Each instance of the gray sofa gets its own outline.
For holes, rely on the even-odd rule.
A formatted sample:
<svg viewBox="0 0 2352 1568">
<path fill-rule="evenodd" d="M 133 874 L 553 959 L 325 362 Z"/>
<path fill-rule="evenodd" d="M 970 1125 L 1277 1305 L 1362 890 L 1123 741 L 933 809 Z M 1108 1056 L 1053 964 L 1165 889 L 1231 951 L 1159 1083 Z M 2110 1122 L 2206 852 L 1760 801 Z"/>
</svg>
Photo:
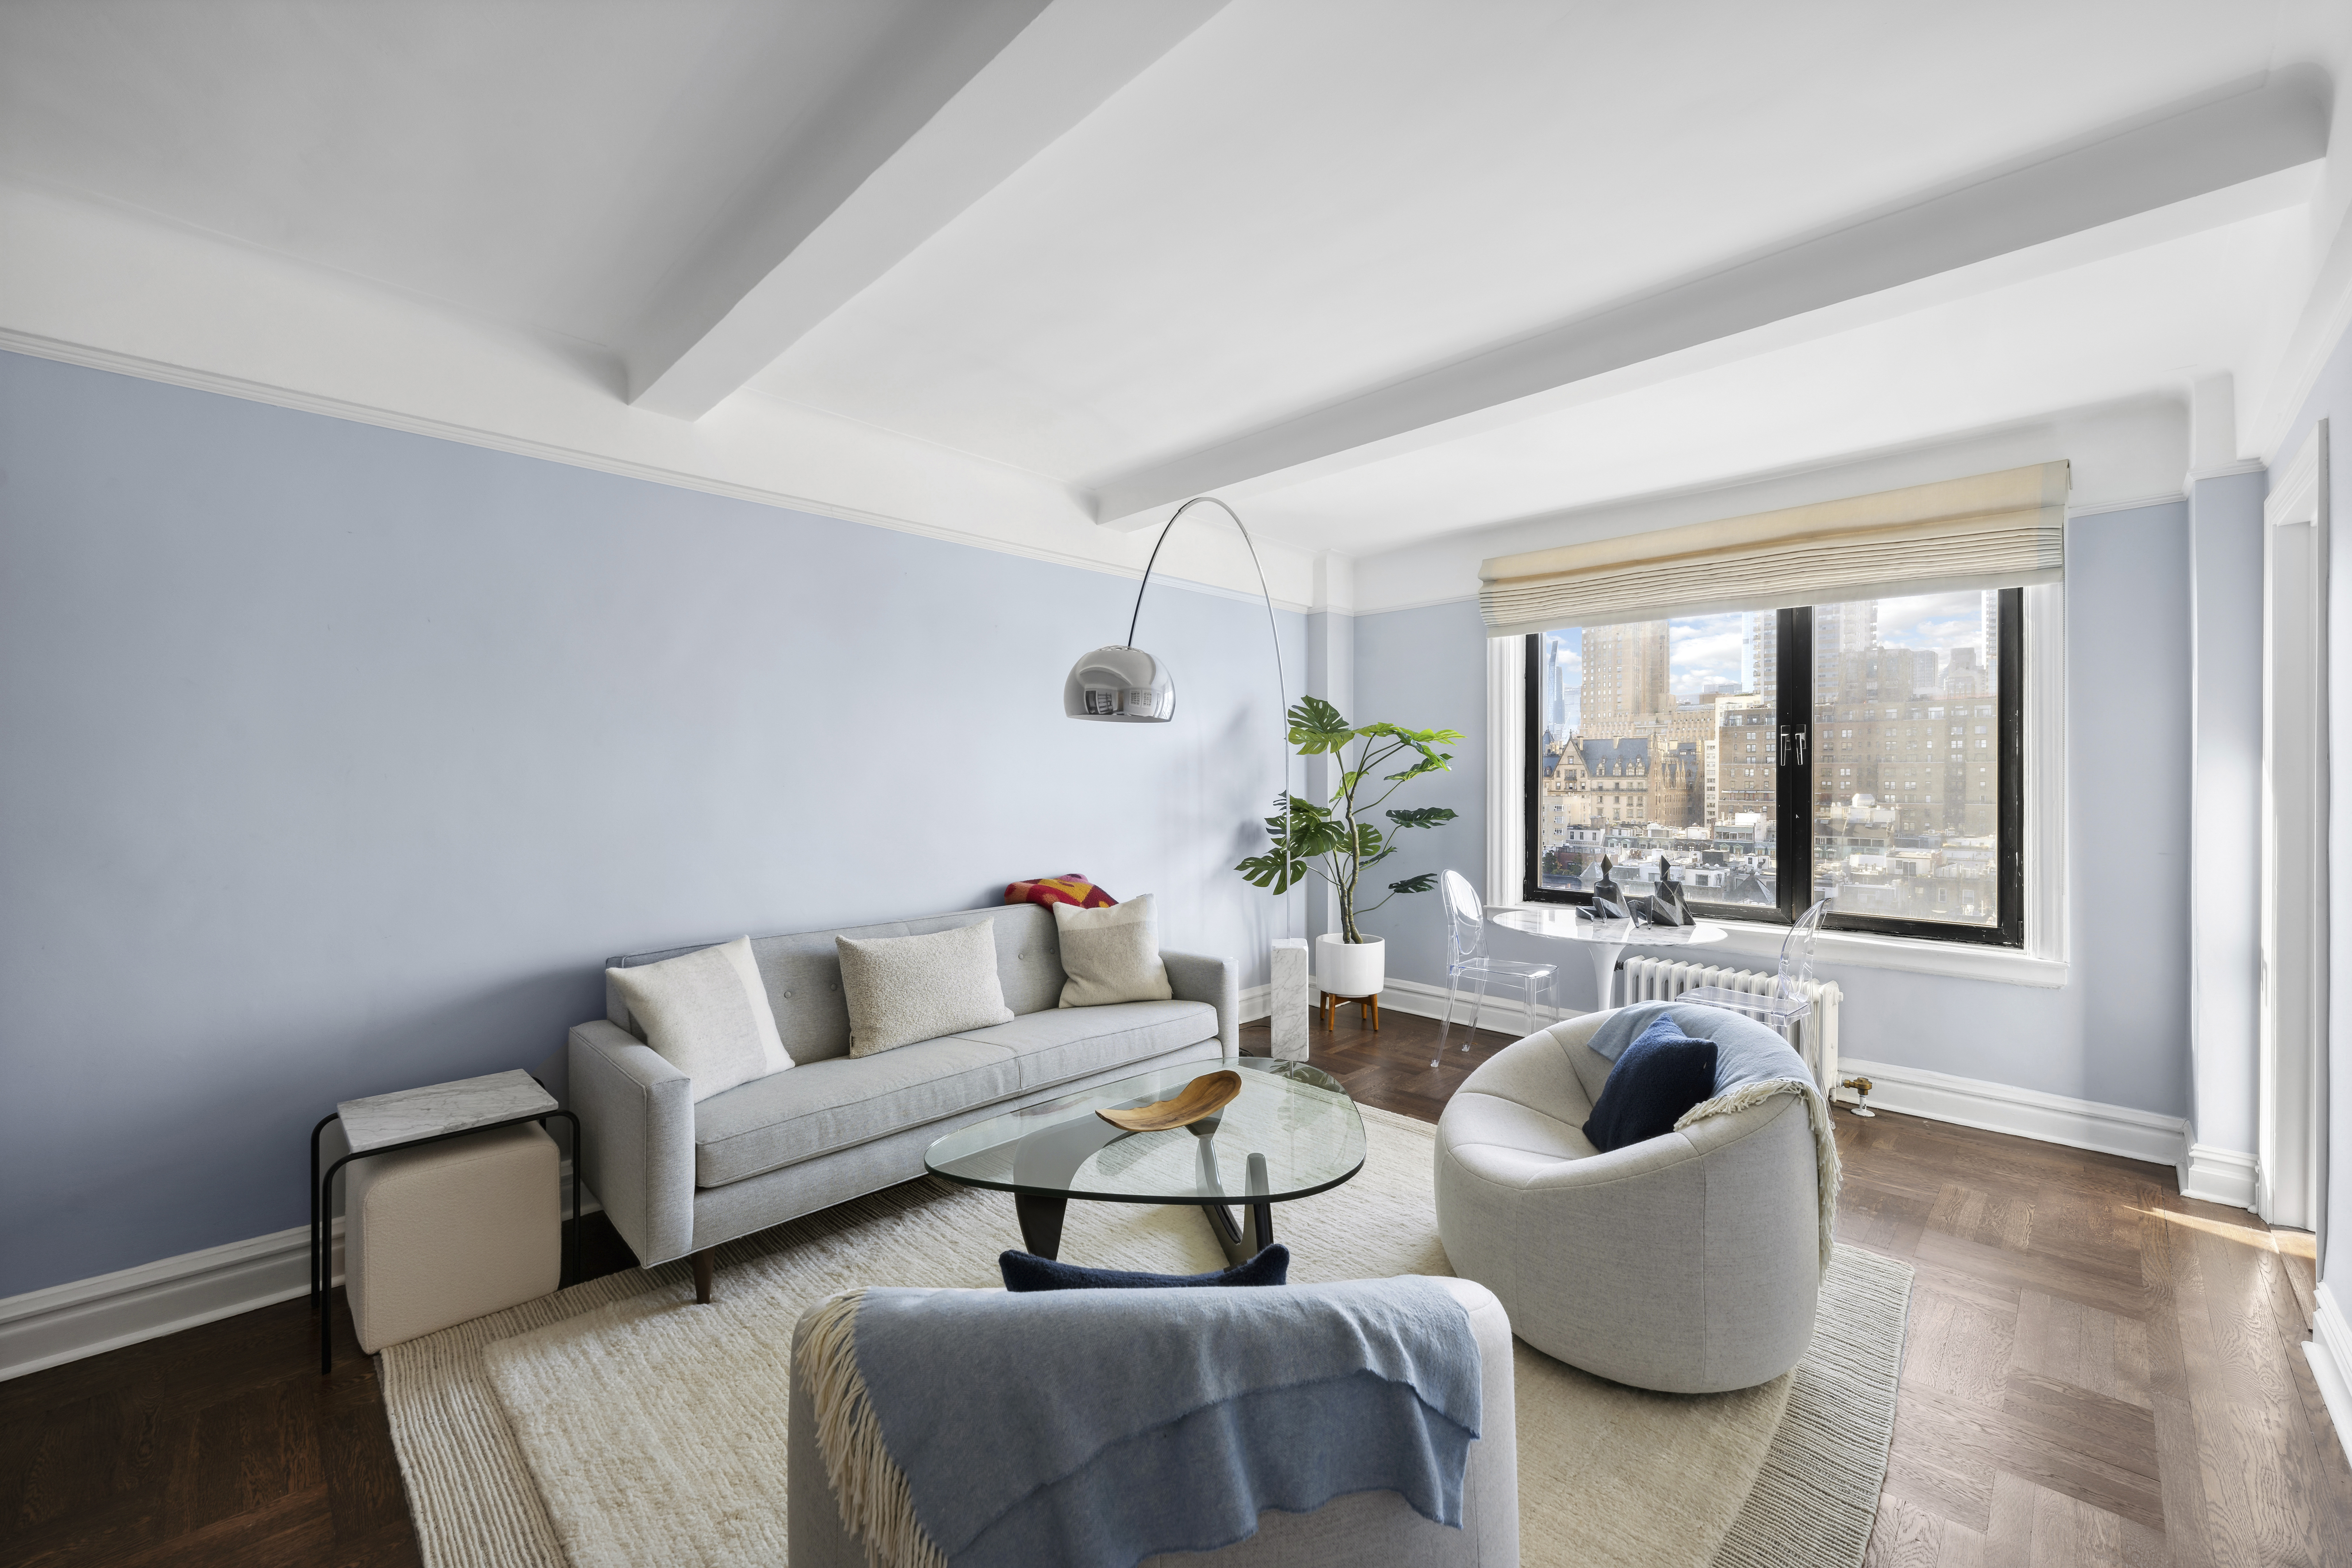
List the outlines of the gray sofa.
<svg viewBox="0 0 2352 1568">
<path fill-rule="evenodd" d="M 1148 1069 L 1238 1055 L 1238 970 L 1232 960 L 1163 952 L 1173 1000 L 1059 1009 L 1064 977 L 1054 916 L 1041 905 L 958 911 L 880 924 L 754 939 L 752 948 L 784 1047 L 794 1067 L 694 1103 L 688 1078 L 644 1044 L 625 1005 L 608 984 L 606 1018 L 575 1026 L 569 1037 L 570 1102 L 583 1122 L 586 1183 L 643 1265 L 693 1257 L 699 1296 L 708 1300 L 711 1249 L 719 1244 L 922 1174 L 924 1150 L 942 1134 L 991 1115 Z M 993 921 L 999 974 L 1012 1021 L 853 1059 L 835 939 L 918 935 L 983 921 Z M 642 965 L 697 950 L 691 947 L 614 958 L 609 967 Z"/>
<path fill-rule="evenodd" d="M 1812 1335 L 1821 1275 L 1816 1153 L 1805 1102 L 1791 1094 L 1604 1153 L 1580 1131 L 1613 1065 L 1586 1045 L 1610 1014 L 1601 1011 L 1570 1020 L 1507 1047 L 1469 1076 L 1441 1113 L 1434 1160 L 1438 1234 L 1456 1274 L 1486 1284 L 1503 1302 L 1517 1335 L 1548 1355 L 1619 1383 L 1673 1393 L 1710 1393 L 1755 1386 L 1786 1372 L 1802 1357 Z"/>
</svg>

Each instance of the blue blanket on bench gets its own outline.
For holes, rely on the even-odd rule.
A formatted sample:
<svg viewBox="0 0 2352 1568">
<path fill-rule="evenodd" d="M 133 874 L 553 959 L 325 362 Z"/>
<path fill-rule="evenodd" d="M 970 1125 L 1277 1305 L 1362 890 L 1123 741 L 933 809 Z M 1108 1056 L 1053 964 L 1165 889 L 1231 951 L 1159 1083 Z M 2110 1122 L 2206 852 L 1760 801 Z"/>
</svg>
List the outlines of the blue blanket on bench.
<svg viewBox="0 0 2352 1568">
<path fill-rule="evenodd" d="M 1403 1279 L 1247 1289 L 1142 1289 L 1009 1294 L 992 1291 L 867 1289 L 853 1325 L 855 1363 L 889 1456 L 903 1473 L 923 1532 L 954 1568 L 1024 1568 L 1041 1563 L 1132 1564 L 1158 1552 L 1212 1550 L 1252 1536 L 1263 1509 L 1306 1511 L 1349 1492 L 1391 1489 L 1427 1519 L 1459 1527 L 1467 1449 L 1480 1425 L 1480 1354 L 1464 1309 L 1433 1279 Z"/>
</svg>

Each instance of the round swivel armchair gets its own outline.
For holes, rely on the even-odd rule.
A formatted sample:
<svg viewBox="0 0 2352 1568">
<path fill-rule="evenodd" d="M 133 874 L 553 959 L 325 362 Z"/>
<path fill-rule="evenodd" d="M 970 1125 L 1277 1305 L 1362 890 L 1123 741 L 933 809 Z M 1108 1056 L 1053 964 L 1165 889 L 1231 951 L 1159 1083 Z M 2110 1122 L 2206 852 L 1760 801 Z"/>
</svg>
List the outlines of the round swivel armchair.
<svg viewBox="0 0 2352 1568">
<path fill-rule="evenodd" d="M 1546 1354 L 1618 1383 L 1672 1393 L 1711 1393 L 1754 1386 L 1790 1370 L 1803 1356 L 1812 1332 L 1822 1268 L 1816 1153 L 1805 1100 L 1790 1093 L 1604 1153 L 1580 1131 L 1613 1064 L 1586 1045 L 1610 1014 L 1594 1012 L 1509 1045 L 1467 1078 L 1441 1115 L 1434 1161 L 1438 1232 L 1455 1274 L 1486 1285 L 1503 1303 L 1517 1335 Z"/>
</svg>

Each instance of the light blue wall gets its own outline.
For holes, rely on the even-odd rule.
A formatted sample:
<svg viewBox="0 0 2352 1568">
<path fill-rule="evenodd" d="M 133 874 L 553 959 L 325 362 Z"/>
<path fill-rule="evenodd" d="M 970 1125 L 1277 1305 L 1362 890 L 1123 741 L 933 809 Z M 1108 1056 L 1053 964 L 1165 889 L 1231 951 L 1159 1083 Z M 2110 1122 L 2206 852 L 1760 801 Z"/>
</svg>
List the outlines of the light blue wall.
<svg viewBox="0 0 2352 1568">
<path fill-rule="evenodd" d="M 602 1013 L 601 959 L 627 951 L 982 904 L 1015 877 L 1083 870 L 1122 897 L 1158 892 L 1168 946 L 1248 956 L 1246 984 L 1297 916 L 1225 869 L 1261 839 L 1277 714 L 1257 604 L 1155 584 L 1152 646 L 1177 672 L 1180 717 L 1167 727 L 1072 724 L 1058 710 L 1063 677 L 1076 654 L 1120 635 L 1134 584 L 1116 577 L 15 355 L 0 354 L 0 1297 L 303 1224 L 308 1130 L 338 1099 L 545 1061 L 573 1023 Z M 1306 668 L 1303 617 L 1283 616 L 1286 659 Z"/>
<path fill-rule="evenodd" d="M 2329 421 L 2330 496 L 2329 571 L 2330 790 L 2330 853 L 2329 1152 L 2323 1224 L 2325 1237 L 2320 1274 L 2340 1308 L 2352 1308 L 2352 333 L 2347 333 L 2333 349 L 2313 390 L 2293 421 L 2273 462 L 2282 466 L 2297 456 L 2317 419 Z"/>
<path fill-rule="evenodd" d="M 2189 712 L 2187 521 L 2185 503 L 2076 519 L 2069 528 L 2066 623 L 2071 941 L 2071 984 L 2056 991 L 1824 964 L 1847 995 L 1842 1047 L 1847 1055 L 2175 1115 L 2188 1107 L 2187 863 L 2189 784 L 2183 752 Z M 1452 805 L 1463 816 L 1441 834 L 1442 859 L 1480 883 L 1484 860 L 1485 645 L 1475 605 L 1462 603 L 1358 617 L 1358 703 L 1367 715 L 1464 729 L 1468 735 L 1454 771 L 1413 803 Z M 1391 973 L 1402 978 L 1443 984 L 1443 922 L 1433 899 L 1395 903 L 1370 923 L 1391 942 Z M 1562 963 L 1564 1004 L 1580 1009 L 1596 1002 L 1590 967 L 1573 953 Z M 1560 959 L 1559 950 L 1536 939 L 1495 932 L 1495 949 L 1505 957 Z"/>
<path fill-rule="evenodd" d="M 2260 969 L 2260 866 L 2263 773 L 2263 504 L 2267 475 L 2252 473 L 2197 480 L 2189 500 L 2192 701 L 2191 733 L 2166 752 L 2188 757 L 2191 767 L 2192 1087 L 2190 1116 L 2197 1142 L 2251 1155 L 2255 1148 Z"/>
</svg>

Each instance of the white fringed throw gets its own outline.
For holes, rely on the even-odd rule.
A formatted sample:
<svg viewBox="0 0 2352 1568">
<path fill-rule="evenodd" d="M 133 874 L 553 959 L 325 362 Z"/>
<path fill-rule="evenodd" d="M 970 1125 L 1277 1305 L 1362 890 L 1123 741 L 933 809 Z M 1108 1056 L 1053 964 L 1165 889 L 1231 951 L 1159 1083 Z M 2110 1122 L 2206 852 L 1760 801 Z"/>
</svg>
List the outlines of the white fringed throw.
<svg viewBox="0 0 2352 1568">
<path fill-rule="evenodd" d="M 1727 1092 L 1693 1107 L 1675 1122 L 1674 1130 L 1679 1131 L 1702 1120 L 1750 1109 L 1779 1094 L 1797 1094 L 1804 1100 L 1815 1148 L 1817 1170 L 1818 1236 L 1821 1267 L 1826 1272 L 1834 1248 L 1834 1226 L 1842 1173 L 1828 1104 L 1811 1079 L 1783 1078 L 1751 1081 L 1737 1085 Z"/>
<path fill-rule="evenodd" d="M 806 1379 L 816 1423 L 816 1441 L 846 1530 L 865 1545 L 868 1568 L 947 1568 L 947 1559 L 918 1521 L 907 1479 L 889 1453 L 855 1357 L 855 1328 L 863 1289 L 845 1292 L 828 1300 L 811 1322 L 795 1355 L 795 1373 Z"/>
</svg>

